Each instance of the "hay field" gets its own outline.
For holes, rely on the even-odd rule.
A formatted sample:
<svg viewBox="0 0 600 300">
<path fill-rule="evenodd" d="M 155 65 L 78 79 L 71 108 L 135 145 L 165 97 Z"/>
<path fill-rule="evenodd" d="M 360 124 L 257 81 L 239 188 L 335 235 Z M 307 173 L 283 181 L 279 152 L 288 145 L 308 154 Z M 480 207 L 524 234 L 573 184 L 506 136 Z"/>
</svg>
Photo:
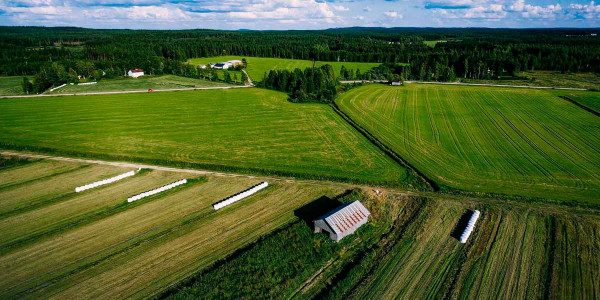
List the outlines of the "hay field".
<svg viewBox="0 0 600 300">
<path fill-rule="evenodd" d="M 22 87 L 23 76 L 0 76 L 0 96 L 1 96 L 24 95 Z"/>
<path fill-rule="evenodd" d="M 43 228 L 55 219 L 65 220 L 102 206 L 111 207 L 120 201 L 124 208 L 110 214 L 101 215 L 90 222 L 71 225 L 60 231 L 44 233 L 35 240 L 3 251 L 0 256 L 0 298 L 108 299 L 123 298 L 147 298 L 159 292 L 263 235 L 293 220 L 293 210 L 302 205 L 323 196 L 332 197 L 343 192 L 342 188 L 326 185 L 314 185 L 278 182 L 251 197 L 218 211 L 213 210 L 211 204 L 260 181 L 260 178 L 228 177 L 210 177 L 131 204 L 126 203 L 127 196 L 181 177 L 194 178 L 188 174 L 153 171 L 143 173 L 119 182 L 94 190 L 89 190 L 71 198 L 1 220 L 2 224 L 11 223 L 10 219 L 19 220 L 19 225 L 2 228 L 3 235 L 19 236 L 26 233 L 22 226 L 32 229 Z M 56 184 L 69 189 L 73 187 L 74 181 L 65 180 Z M 39 164 L 39 173 L 48 173 L 43 164 Z M 14 171 L 21 166 L 0 171 L 0 178 L 4 172 Z M 42 190 L 50 189 L 47 184 Z"/>
<path fill-rule="evenodd" d="M 196 65 L 222 62 L 232 60 L 240 60 L 245 57 L 247 61 L 247 66 L 246 70 L 251 79 L 259 81 L 263 78 L 265 72 L 272 70 L 280 69 L 293 70 L 297 68 L 304 69 L 313 66 L 313 62 L 308 60 L 303 60 L 276 58 L 250 57 L 232 56 L 221 56 L 217 57 L 197 58 L 188 60 L 188 63 Z M 342 62 L 330 62 L 316 61 L 314 66 L 318 67 L 329 63 L 334 69 L 336 75 L 339 75 L 342 65 L 349 70 L 354 70 L 358 69 L 363 73 L 368 70 L 379 65 L 379 63 Z"/>
<path fill-rule="evenodd" d="M 351 299 L 387 299 L 408 298 L 412 299 L 435 298 L 466 299 L 476 296 L 480 299 L 536 299 L 540 298 L 563 299 L 591 299 L 600 292 L 600 260 L 596 254 L 600 246 L 599 237 L 600 217 L 589 215 L 575 215 L 532 208 L 488 205 L 463 206 L 459 204 L 443 201 L 429 203 L 419 216 L 409 227 L 406 232 L 380 261 L 378 265 L 363 282 L 347 295 Z M 483 214 L 467 244 L 460 244 L 456 238 L 451 236 L 457 225 L 457 221 L 468 208 L 481 210 Z"/>
<path fill-rule="evenodd" d="M 570 99 L 600 114 L 600 92 L 595 92 L 565 91 L 554 91 L 556 95 L 568 97 Z"/>
<path fill-rule="evenodd" d="M 403 87 L 372 85 L 354 89 L 342 95 L 336 102 L 342 110 L 363 127 L 430 178 L 444 185 L 463 190 L 555 199 L 598 204 L 600 189 L 600 119 L 595 116 L 547 91 L 516 89 L 477 87 L 423 85 L 414 84 Z"/>
<path fill-rule="evenodd" d="M 137 78 L 130 78 L 130 77 L 110 79 L 101 79 L 97 84 L 87 85 L 67 85 L 52 92 L 49 94 L 78 93 L 101 92 L 116 91 L 132 91 L 136 90 L 161 89 L 196 88 L 210 87 L 229 86 L 228 84 L 221 82 L 216 82 L 205 80 L 189 78 L 172 75 L 162 75 L 160 76 L 144 76 Z"/>
<path fill-rule="evenodd" d="M 39 99 L 6 99 L 0 102 L 0 144 L 2 148 L 27 149 L 64 155 L 144 161 L 149 163 L 175 165 L 206 169 L 286 175 L 322 179 L 398 184 L 406 180 L 406 170 L 392 161 L 342 119 L 328 106 L 317 104 L 289 104 L 284 93 L 253 88 L 251 89 L 213 90 L 160 93 L 55 97 Z"/>
</svg>

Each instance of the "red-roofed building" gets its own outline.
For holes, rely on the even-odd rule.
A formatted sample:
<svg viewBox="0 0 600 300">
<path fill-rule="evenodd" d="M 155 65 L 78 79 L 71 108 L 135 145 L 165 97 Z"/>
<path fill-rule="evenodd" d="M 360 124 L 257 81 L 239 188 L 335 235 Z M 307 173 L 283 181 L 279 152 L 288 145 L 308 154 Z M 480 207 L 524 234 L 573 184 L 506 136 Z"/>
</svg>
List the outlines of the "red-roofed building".
<svg viewBox="0 0 600 300">
<path fill-rule="evenodd" d="M 144 75 L 144 71 L 141 69 L 133 69 L 128 71 L 128 76 L 135 78 L 139 77 Z"/>
</svg>

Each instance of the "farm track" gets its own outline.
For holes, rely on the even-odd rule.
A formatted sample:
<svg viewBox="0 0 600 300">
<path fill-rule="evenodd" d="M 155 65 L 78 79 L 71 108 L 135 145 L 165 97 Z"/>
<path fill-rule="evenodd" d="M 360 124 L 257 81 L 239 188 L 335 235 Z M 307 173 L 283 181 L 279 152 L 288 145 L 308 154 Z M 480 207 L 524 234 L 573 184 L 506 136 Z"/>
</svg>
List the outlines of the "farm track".
<svg viewBox="0 0 600 300">
<path fill-rule="evenodd" d="M 578 102 L 566 96 L 557 96 L 585 110 L 595 115 L 596 116 L 600 117 L 600 112 L 598 112 L 593 109 Z"/>
</svg>

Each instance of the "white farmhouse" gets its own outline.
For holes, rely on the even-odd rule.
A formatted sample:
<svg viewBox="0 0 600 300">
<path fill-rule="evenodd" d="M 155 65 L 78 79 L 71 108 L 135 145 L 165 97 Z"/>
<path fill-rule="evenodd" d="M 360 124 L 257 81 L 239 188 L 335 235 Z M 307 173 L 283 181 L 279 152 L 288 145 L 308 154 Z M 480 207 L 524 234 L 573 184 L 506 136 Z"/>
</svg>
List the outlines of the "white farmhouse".
<svg viewBox="0 0 600 300">
<path fill-rule="evenodd" d="M 320 233 L 324 231 L 328 232 L 331 239 L 337 242 L 346 236 L 352 234 L 361 226 L 368 222 L 368 217 L 370 213 L 358 200 L 353 202 L 339 207 L 314 221 L 315 233 Z"/>
<path fill-rule="evenodd" d="M 136 78 L 144 75 L 144 74 L 143 70 L 139 69 L 133 69 L 128 71 L 128 76 L 131 77 Z"/>
</svg>

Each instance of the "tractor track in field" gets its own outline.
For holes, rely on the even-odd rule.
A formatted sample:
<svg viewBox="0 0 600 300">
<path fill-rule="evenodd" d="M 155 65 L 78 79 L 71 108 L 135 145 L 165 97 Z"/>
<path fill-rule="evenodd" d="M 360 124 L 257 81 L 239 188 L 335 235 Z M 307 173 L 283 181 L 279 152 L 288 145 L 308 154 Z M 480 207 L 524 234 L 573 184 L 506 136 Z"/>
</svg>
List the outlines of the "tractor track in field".
<svg viewBox="0 0 600 300">
<path fill-rule="evenodd" d="M 277 182 L 308 184 L 318 186 L 329 186 L 334 185 L 350 189 L 354 189 L 359 188 L 371 190 L 380 190 L 384 192 L 409 196 L 416 196 L 428 198 L 442 198 L 449 201 L 457 201 L 461 202 L 468 201 L 480 202 L 509 203 L 514 207 L 527 206 L 534 202 L 537 206 L 560 211 L 572 211 L 585 214 L 600 214 L 600 206 L 596 205 L 586 205 L 579 203 L 581 205 L 566 205 L 559 202 L 541 198 L 532 198 L 491 193 L 486 193 L 468 192 L 457 190 L 452 192 L 438 191 L 423 191 L 407 190 L 403 188 L 395 187 L 343 182 L 326 180 L 299 179 L 291 177 L 277 176 L 269 176 L 223 172 L 162 166 L 130 162 L 100 160 L 47 155 L 36 153 L 5 150 L 0 150 L 0 156 L 8 156 L 69 162 L 105 165 L 129 168 L 138 168 L 169 172 L 186 173 L 195 175 L 199 175 L 221 177 L 235 177 L 266 180 Z"/>
</svg>

